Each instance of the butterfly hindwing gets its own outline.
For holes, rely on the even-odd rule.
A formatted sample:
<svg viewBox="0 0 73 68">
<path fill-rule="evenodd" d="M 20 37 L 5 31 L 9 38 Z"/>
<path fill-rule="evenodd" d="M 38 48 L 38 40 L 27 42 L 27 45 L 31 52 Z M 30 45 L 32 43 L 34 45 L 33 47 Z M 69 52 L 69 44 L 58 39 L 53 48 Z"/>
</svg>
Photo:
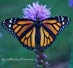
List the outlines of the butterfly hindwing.
<svg viewBox="0 0 73 68">
<path fill-rule="evenodd" d="M 42 26 L 40 29 L 41 37 L 40 46 L 42 47 L 46 47 L 52 43 L 53 41 L 53 37 L 48 33 L 50 32 L 47 32 Z"/>
<path fill-rule="evenodd" d="M 26 45 L 26 47 L 33 49 L 35 46 L 35 30 L 37 29 L 33 28 L 31 30 L 24 35 L 19 39 L 23 45 L 23 46 Z"/>
</svg>

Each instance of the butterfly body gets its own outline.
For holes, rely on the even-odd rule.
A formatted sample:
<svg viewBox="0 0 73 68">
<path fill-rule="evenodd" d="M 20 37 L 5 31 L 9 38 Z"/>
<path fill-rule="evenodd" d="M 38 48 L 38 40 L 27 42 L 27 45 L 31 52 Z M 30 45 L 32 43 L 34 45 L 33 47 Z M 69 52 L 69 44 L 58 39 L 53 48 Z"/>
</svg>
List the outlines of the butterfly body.
<svg viewBox="0 0 73 68">
<path fill-rule="evenodd" d="M 65 16 L 57 16 L 59 17 L 55 16 L 57 17 L 53 17 L 45 19 L 41 21 L 42 20 L 36 20 L 36 21 L 28 19 L 24 19 L 23 17 L 23 19 L 17 18 L 13 18 L 7 19 L 2 22 L 3 27 L 5 28 L 10 32 L 18 39 L 21 44 L 24 44 L 22 45 L 30 49 L 41 48 L 45 49 L 43 48 L 47 47 L 51 45 L 51 43 L 53 43 L 56 38 L 57 35 L 63 30 L 65 26 L 67 26 L 70 22 L 69 18 Z"/>
</svg>

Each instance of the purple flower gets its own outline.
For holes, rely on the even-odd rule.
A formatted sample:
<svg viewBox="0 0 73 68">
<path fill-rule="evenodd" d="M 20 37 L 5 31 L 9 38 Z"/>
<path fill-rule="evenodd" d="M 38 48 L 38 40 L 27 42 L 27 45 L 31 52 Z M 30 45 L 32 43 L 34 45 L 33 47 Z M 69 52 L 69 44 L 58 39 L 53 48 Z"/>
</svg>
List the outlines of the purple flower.
<svg viewBox="0 0 73 68">
<path fill-rule="evenodd" d="M 23 18 L 26 18 L 34 20 L 38 19 L 42 20 L 51 16 L 50 8 L 48 9 L 47 10 L 46 5 L 40 5 L 38 4 L 40 3 L 36 2 L 31 5 L 30 4 L 25 7 L 27 8 L 23 8 L 23 14 L 24 14 Z"/>
<path fill-rule="evenodd" d="M 72 7 L 73 7 L 73 0 L 69 0 L 69 6 Z"/>
</svg>

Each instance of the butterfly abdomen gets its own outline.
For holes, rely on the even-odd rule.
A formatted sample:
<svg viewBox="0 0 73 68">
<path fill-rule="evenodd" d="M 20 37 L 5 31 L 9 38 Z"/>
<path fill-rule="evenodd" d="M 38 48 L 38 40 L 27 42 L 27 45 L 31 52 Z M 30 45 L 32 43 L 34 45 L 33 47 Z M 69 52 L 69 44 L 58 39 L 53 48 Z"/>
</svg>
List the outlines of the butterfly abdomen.
<svg viewBox="0 0 73 68">
<path fill-rule="evenodd" d="M 38 48 L 40 44 L 40 37 L 41 37 L 40 33 L 41 21 L 37 21 L 35 22 L 36 32 L 35 40 L 36 42 L 36 47 Z"/>
</svg>

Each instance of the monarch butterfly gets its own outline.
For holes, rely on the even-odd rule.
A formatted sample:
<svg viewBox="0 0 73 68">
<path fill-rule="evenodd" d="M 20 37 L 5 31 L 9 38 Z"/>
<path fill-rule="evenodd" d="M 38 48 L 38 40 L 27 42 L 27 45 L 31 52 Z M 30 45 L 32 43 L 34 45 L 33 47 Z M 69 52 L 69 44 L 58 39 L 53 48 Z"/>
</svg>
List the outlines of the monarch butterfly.
<svg viewBox="0 0 73 68">
<path fill-rule="evenodd" d="M 69 18 L 65 16 L 54 16 L 56 17 L 52 17 L 42 20 L 43 21 L 37 20 L 36 21 L 32 20 L 23 18 L 22 19 L 18 18 L 13 18 L 7 19 L 3 21 L 2 22 L 3 27 L 13 34 L 19 41 L 21 44 L 24 44 L 22 45 L 28 48 L 28 49 L 43 48 L 43 49 L 48 46 L 50 46 L 51 43 L 55 40 L 57 35 L 63 30 L 65 26 L 67 26 L 70 22 Z"/>
</svg>

